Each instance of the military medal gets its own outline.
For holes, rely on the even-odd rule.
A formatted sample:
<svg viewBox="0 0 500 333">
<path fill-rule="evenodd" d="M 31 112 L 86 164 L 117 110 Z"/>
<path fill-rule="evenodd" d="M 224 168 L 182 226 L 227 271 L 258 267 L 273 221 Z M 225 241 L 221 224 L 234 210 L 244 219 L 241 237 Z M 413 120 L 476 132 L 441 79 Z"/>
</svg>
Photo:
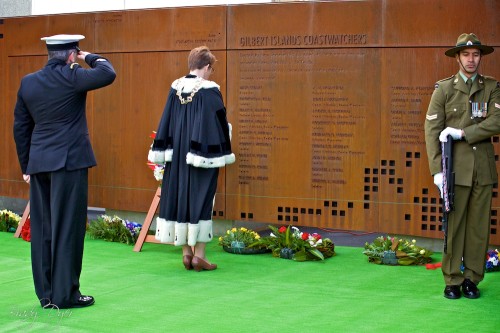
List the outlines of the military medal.
<svg viewBox="0 0 500 333">
<path fill-rule="evenodd" d="M 478 111 L 477 111 L 479 106 L 477 102 L 473 102 L 472 105 L 472 118 L 474 118 L 478 117 Z"/>
<path fill-rule="evenodd" d="M 482 116 L 484 119 L 487 115 L 487 102 L 483 102 L 485 103 L 481 103 L 482 105 L 481 109 L 482 111 Z"/>
<path fill-rule="evenodd" d="M 472 118 L 481 118 L 479 117 L 485 118 L 487 115 L 487 103 L 485 102 L 472 102 Z"/>
</svg>

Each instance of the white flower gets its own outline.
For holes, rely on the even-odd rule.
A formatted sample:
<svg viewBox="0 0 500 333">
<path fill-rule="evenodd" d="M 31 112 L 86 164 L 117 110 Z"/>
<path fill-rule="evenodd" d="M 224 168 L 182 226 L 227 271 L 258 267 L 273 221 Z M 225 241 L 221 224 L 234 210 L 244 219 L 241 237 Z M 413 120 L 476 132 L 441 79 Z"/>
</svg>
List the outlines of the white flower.
<svg viewBox="0 0 500 333">
<path fill-rule="evenodd" d="M 420 252 L 421 255 L 424 255 L 425 254 L 425 250 L 423 248 Z"/>
<path fill-rule="evenodd" d="M 10 218 L 16 220 L 18 222 L 20 221 L 21 217 L 17 214 L 13 212 L 6 209 L 0 211 L 0 215 L 6 215 Z"/>
<path fill-rule="evenodd" d="M 412 243 L 414 243 L 415 245 L 416 241 L 415 238 L 414 240 L 413 238 Z"/>
<path fill-rule="evenodd" d="M 293 236 L 297 238 L 301 238 L 302 236 L 302 232 L 296 227 L 292 226 L 291 228 L 293 232 Z"/>
<path fill-rule="evenodd" d="M 276 237 L 271 231 L 270 236 L 271 237 L 277 238 Z"/>
<path fill-rule="evenodd" d="M 162 166 L 156 165 L 154 170 L 153 172 L 154 176 L 157 181 L 161 181 L 163 179 L 164 169 Z"/>
</svg>

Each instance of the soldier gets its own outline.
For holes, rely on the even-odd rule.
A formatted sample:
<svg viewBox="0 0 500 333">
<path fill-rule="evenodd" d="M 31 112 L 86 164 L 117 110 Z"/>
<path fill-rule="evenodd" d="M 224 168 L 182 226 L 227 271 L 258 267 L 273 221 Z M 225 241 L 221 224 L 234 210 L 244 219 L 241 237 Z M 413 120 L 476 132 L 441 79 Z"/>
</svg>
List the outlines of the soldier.
<svg viewBox="0 0 500 333">
<path fill-rule="evenodd" d="M 77 35 L 58 35 L 42 38 L 46 43 L 49 58 L 45 67 L 38 71 L 27 75 L 21 81 L 14 112 L 14 137 L 23 177 L 30 185 L 31 250 L 32 268 L 35 290 L 42 307 L 56 307 L 60 308 L 83 307 L 94 304 L 94 297 L 81 295 L 79 281 L 81 270 L 87 214 L 88 180 L 88 168 L 95 166 L 96 162 L 90 142 L 85 112 L 87 91 L 110 85 L 116 77 L 112 64 L 101 56 L 78 49 L 79 42 L 85 36 Z M 85 61 L 92 68 L 84 69 L 76 63 L 77 58 Z"/>
<path fill-rule="evenodd" d="M 425 123 L 425 138 L 430 170 L 442 196 L 443 176 L 441 165 L 441 157 L 440 142 L 446 142 L 448 134 L 454 139 L 453 160 L 453 170 L 455 174 L 454 201 L 454 210 L 448 214 L 448 228 L 447 251 L 443 253 L 442 268 L 445 283 L 444 296 L 450 299 L 457 299 L 461 297 L 461 291 L 466 298 L 477 298 L 481 295 L 477 286 L 483 280 L 485 269 L 485 255 L 488 248 L 492 189 L 498 178 L 496 170 L 494 148 L 491 142 L 491 137 L 500 134 L 500 91 L 499 84 L 495 79 L 479 74 L 478 70 L 482 57 L 493 52 L 494 48 L 482 44 L 476 35 L 463 33 L 459 36 L 455 47 L 446 51 L 445 55 L 456 59 L 460 71 L 453 76 L 437 82 L 427 111 Z"/>
</svg>

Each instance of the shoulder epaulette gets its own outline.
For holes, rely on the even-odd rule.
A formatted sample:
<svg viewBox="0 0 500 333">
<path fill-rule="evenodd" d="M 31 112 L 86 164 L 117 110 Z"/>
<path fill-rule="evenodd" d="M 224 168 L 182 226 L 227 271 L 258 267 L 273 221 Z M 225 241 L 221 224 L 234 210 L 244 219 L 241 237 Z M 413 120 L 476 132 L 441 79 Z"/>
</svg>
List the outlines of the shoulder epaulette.
<svg viewBox="0 0 500 333">
<path fill-rule="evenodd" d="M 454 75 L 451 76 L 440 80 L 435 83 L 435 89 L 437 89 L 439 87 L 440 83 L 443 83 L 448 81 L 454 78 L 456 76 Z"/>
<path fill-rule="evenodd" d="M 479 74 L 478 76 L 480 80 L 480 83 L 488 84 L 488 85 L 492 84 L 499 88 L 500 88 L 500 83 L 495 77 L 484 75 Z M 482 81 L 484 82 L 481 82 Z"/>
<path fill-rule="evenodd" d="M 70 67 L 72 69 L 74 69 L 75 64 L 77 66 L 79 66 L 79 64 L 75 62 L 71 64 Z"/>
<path fill-rule="evenodd" d="M 453 79 L 455 76 L 456 75 L 452 75 L 452 76 L 442 79 L 436 82 L 438 83 L 447 81 Z"/>
<path fill-rule="evenodd" d="M 480 75 L 480 77 L 481 77 L 486 81 L 491 81 L 498 82 L 498 81 L 495 77 L 483 75 Z"/>
</svg>

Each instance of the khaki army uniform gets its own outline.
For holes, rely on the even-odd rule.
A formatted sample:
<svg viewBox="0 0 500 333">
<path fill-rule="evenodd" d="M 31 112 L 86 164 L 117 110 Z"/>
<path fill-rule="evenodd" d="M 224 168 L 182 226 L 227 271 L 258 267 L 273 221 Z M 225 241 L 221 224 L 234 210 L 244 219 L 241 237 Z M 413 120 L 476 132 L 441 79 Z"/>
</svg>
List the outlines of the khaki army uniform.
<svg viewBox="0 0 500 333">
<path fill-rule="evenodd" d="M 437 82 L 427 111 L 425 123 L 425 139 L 431 175 L 442 172 L 441 159 L 441 145 L 439 139 L 440 132 L 447 127 L 462 129 L 466 135 L 460 140 L 454 141 L 453 152 L 453 170 L 455 174 L 455 193 L 454 210 L 449 215 L 447 253 L 443 254 L 442 269 L 446 285 L 460 285 L 466 278 L 477 284 L 484 278 L 485 256 L 489 240 L 492 188 L 498 180 L 495 161 L 495 155 L 491 137 L 500 133 L 500 91 L 499 84 L 495 79 L 477 74 L 470 91 L 459 73 L 452 77 Z M 482 103 L 488 110 L 473 118 L 473 103 Z M 463 258 L 464 272 L 460 272 Z"/>
</svg>

